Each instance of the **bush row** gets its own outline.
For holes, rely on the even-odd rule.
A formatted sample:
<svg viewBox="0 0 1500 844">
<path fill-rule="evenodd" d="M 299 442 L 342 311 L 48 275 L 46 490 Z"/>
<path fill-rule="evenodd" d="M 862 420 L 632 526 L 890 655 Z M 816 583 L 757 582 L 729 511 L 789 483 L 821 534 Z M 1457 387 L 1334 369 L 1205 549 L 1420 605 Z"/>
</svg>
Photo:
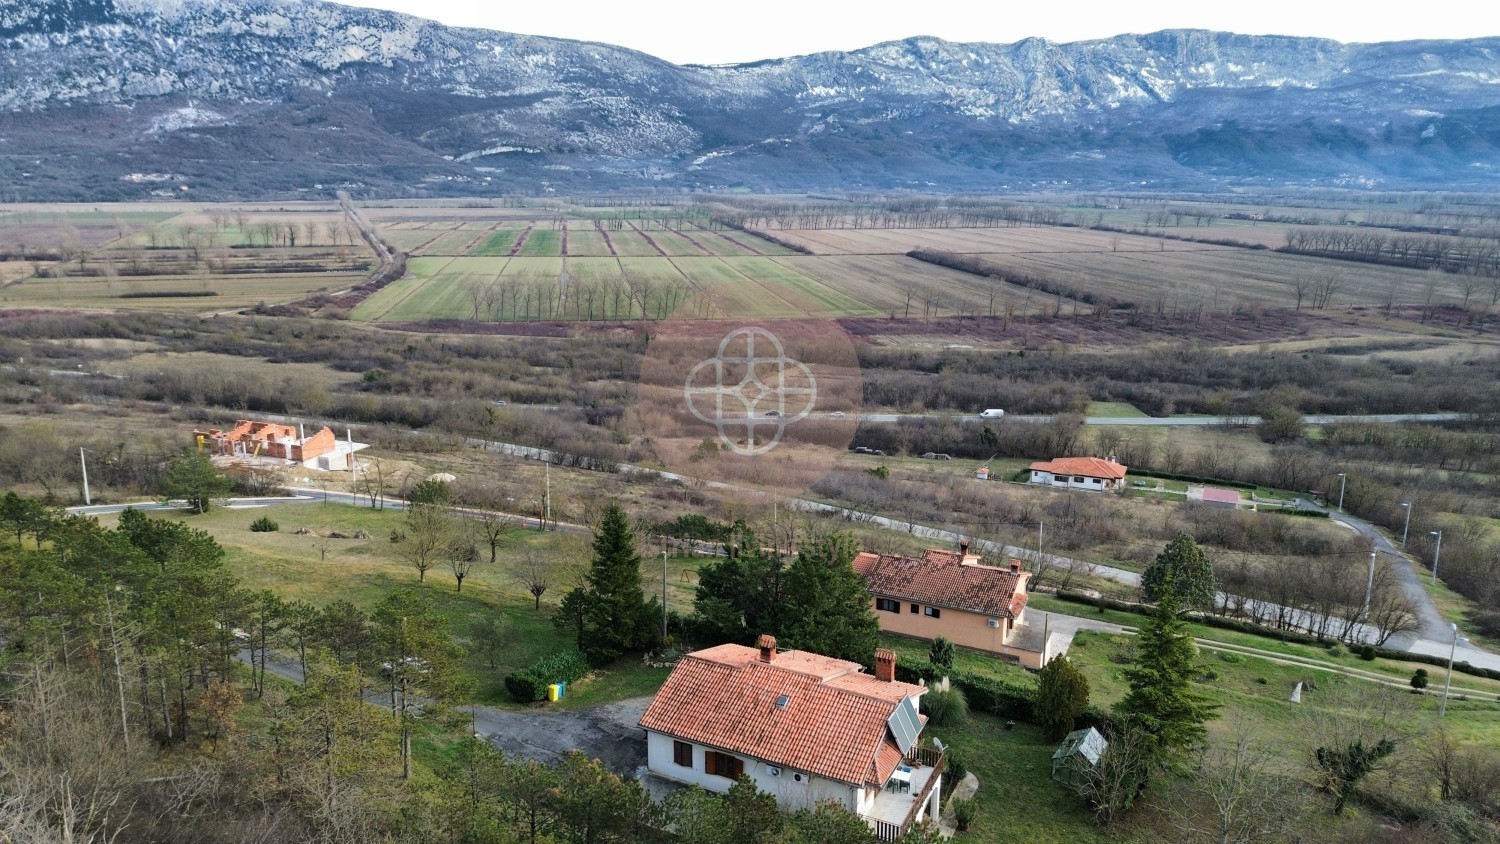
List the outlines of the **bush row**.
<svg viewBox="0 0 1500 844">
<path fill-rule="evenodd" d="M 1209 613 L 1190 613 L 1189 617 L 1193 620 L 1211 627 L 1265 637 L 1281 641 L 1318 647 L 1327 647 L 1335 641 L 1304 633 L 1264 626 L 1249 620 L 1230 618 Z M 1144 615 L 1150 611 L 1149 605 L 1059 590 L 1055 596 L 1064 601 Z M 1447 659 L 1443 657 L 1376 646 L 1374 655 L 1384 658 L 1447 667 Z M 1454 670 L 1474 676 L 1500 680 L 1500 671 L 1470 664 L 1466 662 L 1454 662 Z"/>
<path fill-rule="evenodd" d="M 543 700 L 547 697 L 548 686 L 557 682 L 572 683 L 589 672 L 589 665 L 583 654 L 576 649 L 559 653 L 539 660 L 531 666 L 507 675 L 504 680 L 507 690 L 518 703 L 528 703 Z"/>
</svg>

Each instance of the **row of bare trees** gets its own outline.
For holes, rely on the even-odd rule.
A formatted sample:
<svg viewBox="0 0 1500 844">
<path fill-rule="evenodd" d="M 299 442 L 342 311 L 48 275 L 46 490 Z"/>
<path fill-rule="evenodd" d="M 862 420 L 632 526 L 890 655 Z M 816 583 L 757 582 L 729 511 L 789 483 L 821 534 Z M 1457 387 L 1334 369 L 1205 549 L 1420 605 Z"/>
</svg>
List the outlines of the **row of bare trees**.
<svg viewBox="0 0 1500 844">
<path fill-rule="evenodd" d="M 1339 228 L 1288 228 L 1285 232 L 1285 245 L 1282 251 L 1415 268 L 1433 268 L 1451 272 L 1492 277 L 1500 274 L 1500 239 L 1474 237 L 1456 237 L 1382 232 L 1363 227 L 1346 226 Z"/>
<path fill-rule="evenodd" d="M 614 279 L 574 281 L 566 272 L 554 280 L 529 280 L 501 278 L 485 283 L 471 283 L 464 288 L 470 307 L 468 316 L 469 320 L 498 322 L 569 319 L 575 320 L 663 319 L 675 313 L 695 291 L 693 285 L 685 279 L 664 280 L 649 276 L 624 276 Z"/>
</svg>

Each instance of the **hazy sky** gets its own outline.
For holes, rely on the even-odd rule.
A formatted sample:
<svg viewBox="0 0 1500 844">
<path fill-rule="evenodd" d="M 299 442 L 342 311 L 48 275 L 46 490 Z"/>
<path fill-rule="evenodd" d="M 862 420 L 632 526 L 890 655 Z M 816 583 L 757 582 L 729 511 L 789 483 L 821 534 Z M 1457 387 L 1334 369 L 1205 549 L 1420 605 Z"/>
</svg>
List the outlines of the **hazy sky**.
<svg viewBox="0 0 1500 844">
<path fill-rule="evenodd" d="M 1500 5 L 1490 0 L 1439 0 L 1399 6 L 1400 12 L 1384 10 L 1376 3 L 1341 0 L 1192 0 L 1156 0 L 1144 3 L 1086 0 L 1066 2 L 929 0 L 828 2 L 821 0 L 752 0 L 748 2 L 689 2 L 685 0 L 564 0 L 557 2 L 474 0 L 341 0 L 349 4 L 396 10 L 453 25 L 609 43 L 634 49 L 677 63 L 732 63 L 834 50 L 850 50 L 917 35 L 930 35 L 950 40 L 1008 43 L 1033 36 L 1068 42 L 1172 28 L 1203 28 L 1243 33 L 1317 36 L 1351 43 L 1430 38 L 1468 38 L 1500 35 Z"/>
</svg>

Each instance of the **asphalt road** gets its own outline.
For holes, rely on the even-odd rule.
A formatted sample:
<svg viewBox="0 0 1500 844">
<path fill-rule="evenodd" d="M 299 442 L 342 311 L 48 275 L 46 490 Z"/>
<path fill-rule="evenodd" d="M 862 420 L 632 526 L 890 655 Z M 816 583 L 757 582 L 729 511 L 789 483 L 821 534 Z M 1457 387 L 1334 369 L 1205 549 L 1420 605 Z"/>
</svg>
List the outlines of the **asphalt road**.
<svg viewBox="0 0 1500 844">
<path fill-rule="evenodd" d="M 1259 424 L 1261 420 L 1259 416 L 1149 417 L 1094 417 L 1083 417 L 1084 425 L 1101 426 L 1189 427 L 1225 426 L 1230 427 L 1245 427 Z M 1305 424 L 1316 425 L 1350 422 L 1399 423 L 1408 422 L 1434 422 L 1453 421 L 1464 418 L 1467 414 L 1451 413 L 1429 413 L 1425 414 L 1329 415 L 1311 415 L 1303 417 Z M 1012 421 L 1030 423 L 1046 423 L 1056 420 L 1055 416 L 1007 416 L 997 420 L 984 419 L 976 415 L 932 413 L 926 414 L 904 414 L 870 413 L 857 416 L 861 423 L 884 424 L 925 419 L 953 419 L 960 422 L 971 423 Z"/>
</svg>

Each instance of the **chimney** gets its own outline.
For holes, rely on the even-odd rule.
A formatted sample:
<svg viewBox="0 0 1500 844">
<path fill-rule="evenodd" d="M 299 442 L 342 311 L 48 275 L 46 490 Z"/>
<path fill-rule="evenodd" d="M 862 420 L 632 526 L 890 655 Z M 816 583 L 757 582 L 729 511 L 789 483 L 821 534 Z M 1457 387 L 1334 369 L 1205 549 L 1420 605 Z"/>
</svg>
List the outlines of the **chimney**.
<svg viewBox="0 0 1500 844">
<path fill-rule="evenodd" d="M 966 539 L 962 539 L 959 544 L 959 548 L 961 557 L 967 557 L 969 551 L 970 545 L 969 541 Z"/>
<path fill-rule="evenodd" d="M 759 658 L 761 662 L 770 663 L 774 661 L 776 654 L 776 641 L 775 637 L 768 634 L 761 634 L 756 642 L 759 649 Z"/>
<path fill-rule="evenodd" d="M 1019 573 L 1021 570 L 1021 565 L 1020 561 L 1013 559 L 1010 562 L 1010 568 L 1011 572 L 1015 573 Z"/>
<path fill-rule="evenodd" d="M 889 682 L 894 682 L 895 676 L 896 654 L 890 649 L 880 648 L 875 651 L 875 675 L 878 680 Z"/>
</svg>

